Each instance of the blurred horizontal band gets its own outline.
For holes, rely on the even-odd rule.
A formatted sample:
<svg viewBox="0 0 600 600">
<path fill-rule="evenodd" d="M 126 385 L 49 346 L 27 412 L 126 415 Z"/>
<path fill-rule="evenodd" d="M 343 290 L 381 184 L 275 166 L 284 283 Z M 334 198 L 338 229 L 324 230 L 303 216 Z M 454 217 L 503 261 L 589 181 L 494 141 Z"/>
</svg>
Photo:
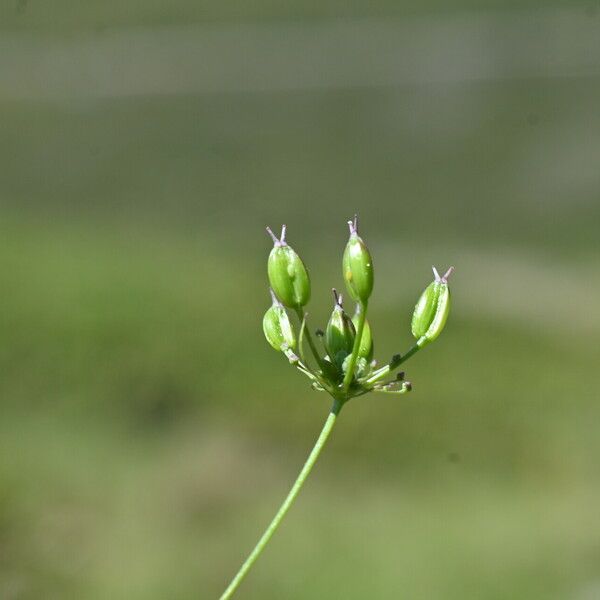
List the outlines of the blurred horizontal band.
<svg viewBox="0 0 600 600">
<path fill-rule="evenodd" d="M 28 33 L 2 33 L 0 40 L 0 99 L 58 100 L 71 98 L 122 97 L 137 95 L 192 94 L 293 91 L 532 78 L 593 77 L 600 75 L 600 15 L 580 9 L 422 17 L 406 19 L 362 19 L 140 29 L 97 31 L 65 37 L 41 36 Z"/>
</svg>

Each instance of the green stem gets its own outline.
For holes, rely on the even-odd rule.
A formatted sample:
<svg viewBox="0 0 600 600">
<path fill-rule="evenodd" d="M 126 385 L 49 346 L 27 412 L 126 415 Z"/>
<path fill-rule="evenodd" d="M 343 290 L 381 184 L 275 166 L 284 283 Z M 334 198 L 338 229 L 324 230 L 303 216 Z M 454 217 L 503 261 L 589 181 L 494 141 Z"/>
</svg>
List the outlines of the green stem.
<svg viewBox="0 0 600 600">
<path fill-rule="evenodd" d="M 306 323 L 305 327 L 304 334 L 307 340 L 312 353 L 321 371 L 324 371 L 322 360 L 313 341 L 308 325 Z M 305 315 L 304 311 L 300 308 L 296 309 L 296 313 L 301 323 L 305 320 Z"/>
<path fill-rule="evenodd" d="M 393 360 L 387 365 L 375 371 L 364 383 L 371 384 L 381 380 L 415 354 L 422 346 L 417 343 L 411 347 L 408 351 L 397 360 Z"/>
<path fill-rule="evenodd" d="M 232 597 L 234 593 L 269 541 L 293 503 L 319 456 L 332 430 L 342 406 L 343 402 L 339 400 L 335 400 L 330 413 L 318 438 L 301 471 L 284 501 L 273 519 L 263 534 L 260 539 L 220 598 L 220 600 L 227 600 Z"/>
<path fill-rule="evenodd" d="M 364 329 L 368 304 L 366 300 L 365 302 L 359 304 L 360 309 L 357 329 L 352 352 L 349 359 L 345 376 L 343 381 L 342 388 L 345 393 L 348 391 L 354 376 L 354 371 L 358 357 L 358 355 L 360 348 L 361 340 Z"/>
</svg>

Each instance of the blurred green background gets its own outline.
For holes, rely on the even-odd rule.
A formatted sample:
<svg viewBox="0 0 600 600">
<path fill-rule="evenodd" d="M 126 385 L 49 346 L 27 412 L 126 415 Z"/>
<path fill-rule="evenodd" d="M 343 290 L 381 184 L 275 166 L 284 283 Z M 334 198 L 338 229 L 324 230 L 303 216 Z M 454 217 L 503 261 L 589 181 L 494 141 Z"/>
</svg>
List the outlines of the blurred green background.
<svg viewBox="0 0 600 600">
<path fill-rule="evenodd" d="M 379 361 L 409 347 L 411 308 L 431 276 L 430 265 L 455 265 L 453 313 L 442 337 L 405 366 L 415 391 L 405 398 L 370 395 L 348 404 L 316 469 L 288 518 L 240 590 L 240 599 L 600 599 L 600 414 L 596 371 L 600 357 L 600 6 L 597 2 L 471 1 L 335 2 L 85 2 L 15 0 L 0 5 L 0 599 L 182 599 L 218 597 L 286 493 L 321 426 L 331 402 L 311 389 L 263 339 L 260 322 L 268 301 L 265 263 L 270 245 L 263 226 L 287 223 L 290 242 L 302 255 L 313 276 L 312 325 L 323 325 L 331 308 L 330 287 L 342 285 L 340 265 L 347 220 L 357 211 L 375 262 L 376 283 L 370 314 Z"/>
</svg>

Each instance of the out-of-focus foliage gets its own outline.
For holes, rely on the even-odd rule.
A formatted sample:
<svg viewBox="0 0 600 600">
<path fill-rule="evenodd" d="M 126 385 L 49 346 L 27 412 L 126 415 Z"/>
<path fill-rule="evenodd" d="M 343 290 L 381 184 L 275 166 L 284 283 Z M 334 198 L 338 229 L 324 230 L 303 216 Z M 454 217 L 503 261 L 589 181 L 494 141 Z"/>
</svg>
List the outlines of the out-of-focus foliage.
<svg viewBox="0 0 600 600">
<path fill-rule="evenodd" d="M 310 268 L 314 296 L 309 309 L 312 327 L 324 326 L 331 308 L 329 285 L 341 287 L 341 256 L 347 237 L 346 220 L 357 211 L 376 266 L 376 283 L 369 316 L 379 361 L 409 347 L 411 309 L 430 278 L 430 265 L 455 265 L 452 314 L 442 337 L 405 366 L 415 390 L 405 399 L 368 396 L 349 403 L 312 479 L 239 595 L 250 598 L 589 599 L 600 594 L 600 436 L 596 370 L 600 353 L 600 273 L 598 231 L 600 219 L 600 80 L 588 72 L 600 56 L 587 53 L 557 76 L 558 54 L 531 60 L 547 34 L 533 39 L 522 61 L 549 66 L 528 76 L 502 74 L 473 80 L 456 73 L 429 83 L 399 80 L 396 85 L 302 87 L 303 73 L 290 73 L 291 85 L 201 93 L 85 94 L 66 91 L 62 97 L 15 97 L 0 71 L 0 598 L 216 598 L 285 493 L 324 419 L 330 404 L 264 342 L 260 319 L 270 302 L 266 285 L 266 258 L 271 246 L 263 225 L 288 224 L 288 238 Z M 4 26 L 4 55 L 27 62 L 49 33 L 71 53 L 115 24 L 134 49 L 167 27 L 171 37 L 191 35 L 185 25 L 218 18 L 235 39 L 236 19 L 262 20 L 276 31 L 281 20 L 310 16 L 323 28 L 334 15 L 392 17 L 402 23 L 404 9 L 381 2 L 372 10 L 301 3 L 287 10 L 275 5 L 230 9 L 177 2 L 170 17 L 157 3 L 93 3 L 79 15 L 63 2 L 54 11 L 33 1 L 16 3 Z M 528 14 L 554 24 L 553 35 L 581 44 L 568 19 L 597 19 L 594 4 Z M 419 18 L 444 54 L 444 26 L 453 34 L 463 26 L 439 3 L 428 3 Z M 520 23 L 517 3 L 496 3 L 485 23 Z M 481 30 L 481 53 L 504 65 L 506 47 Z M 479 57 L 470 46 L 452 59 L 466 70 Z M 227 57 L 197 55 L 198 67 L 216 69 Z M 13 76 L 34 86 L 46 72 L 41 70 Z M 112 82 L 110 64 L 99 63 L 95 72 Z M 354 20 L 358 39 L 373 23 Z M 475 5 L 456 2 L 456 14 Z M 409 67 L 418 56 L 400 57 Z"/>
</svg>

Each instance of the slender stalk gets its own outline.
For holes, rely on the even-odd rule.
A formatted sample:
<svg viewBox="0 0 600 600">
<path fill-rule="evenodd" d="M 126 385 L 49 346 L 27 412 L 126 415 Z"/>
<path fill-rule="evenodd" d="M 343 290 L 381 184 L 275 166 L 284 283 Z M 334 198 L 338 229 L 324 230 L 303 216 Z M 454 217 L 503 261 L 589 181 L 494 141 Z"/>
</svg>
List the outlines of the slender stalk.
<svg viewBox="0 0 600 600">
<path fill-rule="evenodd" d="M 312 353 L 317 363 L 319 368 L 323 371 L 322 359 L 313 341 L 308 325 L 305 325 L 304 335 L 306 338 Z M 304 312 L 301 308 L 296 309 L 296 313 L 300 322 L 304 321 L 306 316 Z"/>
<path fill-rule="evenodd" d="M 342 388 L 345 393 L 347 392 L 354 376 L 354 371 L 357 360 L 365 324 L 368 303 L 365 301 L 364 303 L 360 303 L 360 307 L 359 318 L 352 353 L 348 361 L 347 370 L 343 381 Z"/>
<path fill-rule="evenodd" d="M 290 508 L 318 458 L 332 430 L 344 401 L 335 400 L 322 430 L 300 473 L 278 511 L 252 551 L 249 555 L 220 598 L 220 600 L 226 600 L 230 599 L 246 575 L 262 552 Z"/>
<path fill-rule="evenodd" d="M 371 384 L 381 380 L 415 354 L 422 346 L 415 344 L 403 355 L 397 355 L 401 358 L 392 361 L 388 364 L 375 371 L 364 383 Z"/>
</svg>

